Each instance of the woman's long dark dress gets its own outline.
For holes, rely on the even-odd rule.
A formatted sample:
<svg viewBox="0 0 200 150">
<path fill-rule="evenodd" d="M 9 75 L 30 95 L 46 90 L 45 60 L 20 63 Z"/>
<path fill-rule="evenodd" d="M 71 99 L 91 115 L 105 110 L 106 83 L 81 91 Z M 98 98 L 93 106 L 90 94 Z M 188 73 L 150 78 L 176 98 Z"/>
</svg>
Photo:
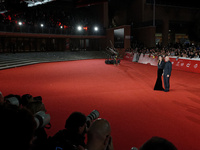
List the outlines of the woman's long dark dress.
<svg viewBox="0 0 200 150">
<path fill-rule="evenodd" d="M 161 63 L 158 63 L 158 65 L 157 78 L 156 83 L 154 87 L 154 90 L 164 90 L 163 86 L 162 85 L 162 78 L 163 70 L 165 63 L 164 61 L 161 61 Z"/>
</svg>

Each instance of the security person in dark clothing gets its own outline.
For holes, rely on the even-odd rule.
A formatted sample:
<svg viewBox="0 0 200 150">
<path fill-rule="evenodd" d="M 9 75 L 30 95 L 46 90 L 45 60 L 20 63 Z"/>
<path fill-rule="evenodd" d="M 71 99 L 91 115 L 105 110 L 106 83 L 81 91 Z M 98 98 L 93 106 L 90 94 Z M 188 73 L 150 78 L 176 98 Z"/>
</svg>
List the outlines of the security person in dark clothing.
<svg viewBox="0 0 200 150">
<path fill-rule="evenodd" d="M 166 56 L 165 59 L 166 62 L 164 68 L 163 73 L 164 71 L 163 76 L 163 77 L 165 89 L 164 91 L 167 92 L 169 92 L 170 84 L 170 82 L 169 84 L 172 69 L 172 64 L 169 59 L 169 56 Z"/>
</svg>

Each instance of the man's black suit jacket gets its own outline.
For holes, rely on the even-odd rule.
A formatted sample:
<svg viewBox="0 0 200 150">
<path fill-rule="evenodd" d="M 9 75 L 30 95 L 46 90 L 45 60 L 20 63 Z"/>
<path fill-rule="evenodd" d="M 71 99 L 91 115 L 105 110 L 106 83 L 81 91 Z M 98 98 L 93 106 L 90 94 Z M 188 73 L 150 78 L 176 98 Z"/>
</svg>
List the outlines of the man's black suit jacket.
<svg viewBox="0 0 200 150">
<path fill-rule="evenodd" d="M 164 70 L 164 75 L 168 75 L 171 76 L 172 67 L 172 63 L 169 61 L 165 63 Z"/>
</svg>

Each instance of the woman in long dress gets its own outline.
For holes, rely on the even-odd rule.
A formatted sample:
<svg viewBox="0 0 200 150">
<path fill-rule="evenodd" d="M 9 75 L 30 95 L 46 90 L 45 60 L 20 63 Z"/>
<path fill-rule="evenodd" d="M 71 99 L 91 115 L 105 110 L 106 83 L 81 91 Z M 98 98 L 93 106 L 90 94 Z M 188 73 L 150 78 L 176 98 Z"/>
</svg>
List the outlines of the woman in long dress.
<svg viewBox="0 0 200 150">
<path fill-rule="evenodd" d="M 165 63 L 162 56 L 159 56 L 158 59 L 158 63 L 157 78 L 156 83 L 154 87 L 154 90 L 159 90 L 163 91 L 164 89 L 162 85 L 162 76 Z"/>
</svg>

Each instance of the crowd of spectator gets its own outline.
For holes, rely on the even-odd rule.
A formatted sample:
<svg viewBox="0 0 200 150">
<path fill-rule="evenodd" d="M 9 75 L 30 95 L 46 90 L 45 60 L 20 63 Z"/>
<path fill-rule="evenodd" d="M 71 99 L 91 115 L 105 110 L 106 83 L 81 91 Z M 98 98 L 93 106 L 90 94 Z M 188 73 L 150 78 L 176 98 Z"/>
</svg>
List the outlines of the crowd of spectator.
<svg viewBox="0 0 200 150">
<path fill-rule="evenodd" d="M 112 138 L 111 133 L 111 126 L 109 122 L 105 119 L 99 118 L 98 111 L 94 110 L 92 113 L 87 116 L 80 112 L 74 112 L 66 119 L 65 128 L 59 131 L 53 136 L 47 136 L 45 129 L 50 123 L 50 121 L 44 123 L 44 116 L 39 119 L 42 124 L 38 125 L 36 114 L 41 111 L 47 113 L 44 105 L 42 102 L 42 96 L 34 97 L 29 94 L 22 95 L 24 96 L 10 94 L 4 97 L 0 91 L 0 121 L 1 119 L 0 128 L 0 144 L 1 148 L 5 148 L 7 150 L 19 149 L 22 150 L 83 150 L 114 150 Z M 172 143 L 165 139 L 160 137 L 153 137 L 145 142 L 140 148 L 140 150 L 178 150 Z M 133 147 L 132 149 L 136 150 L 137 148 Z M 85 140 L 87 135 L 87 141 Z"/>
<path fill-rule="evenodd" d="M 167 56 L 165 55 L 169 56 L 172 56 L 188 58 L 194 59 L 195 57 L 196 59 L 200 58 L 200 47 L 198 44 L 197 46 L 193 45 L 187 45 L 189 46 L 184 45 L 186 46 L 169 47 L 160 48 L 158 47 L 154 48 L 150 48 L 140 47 L 132 48 L 125 50 L 127 51 L 135 53 L 144 54 L 149 54 L 153 56 L 160 56 L 158 55 Z"/>
</svg>

